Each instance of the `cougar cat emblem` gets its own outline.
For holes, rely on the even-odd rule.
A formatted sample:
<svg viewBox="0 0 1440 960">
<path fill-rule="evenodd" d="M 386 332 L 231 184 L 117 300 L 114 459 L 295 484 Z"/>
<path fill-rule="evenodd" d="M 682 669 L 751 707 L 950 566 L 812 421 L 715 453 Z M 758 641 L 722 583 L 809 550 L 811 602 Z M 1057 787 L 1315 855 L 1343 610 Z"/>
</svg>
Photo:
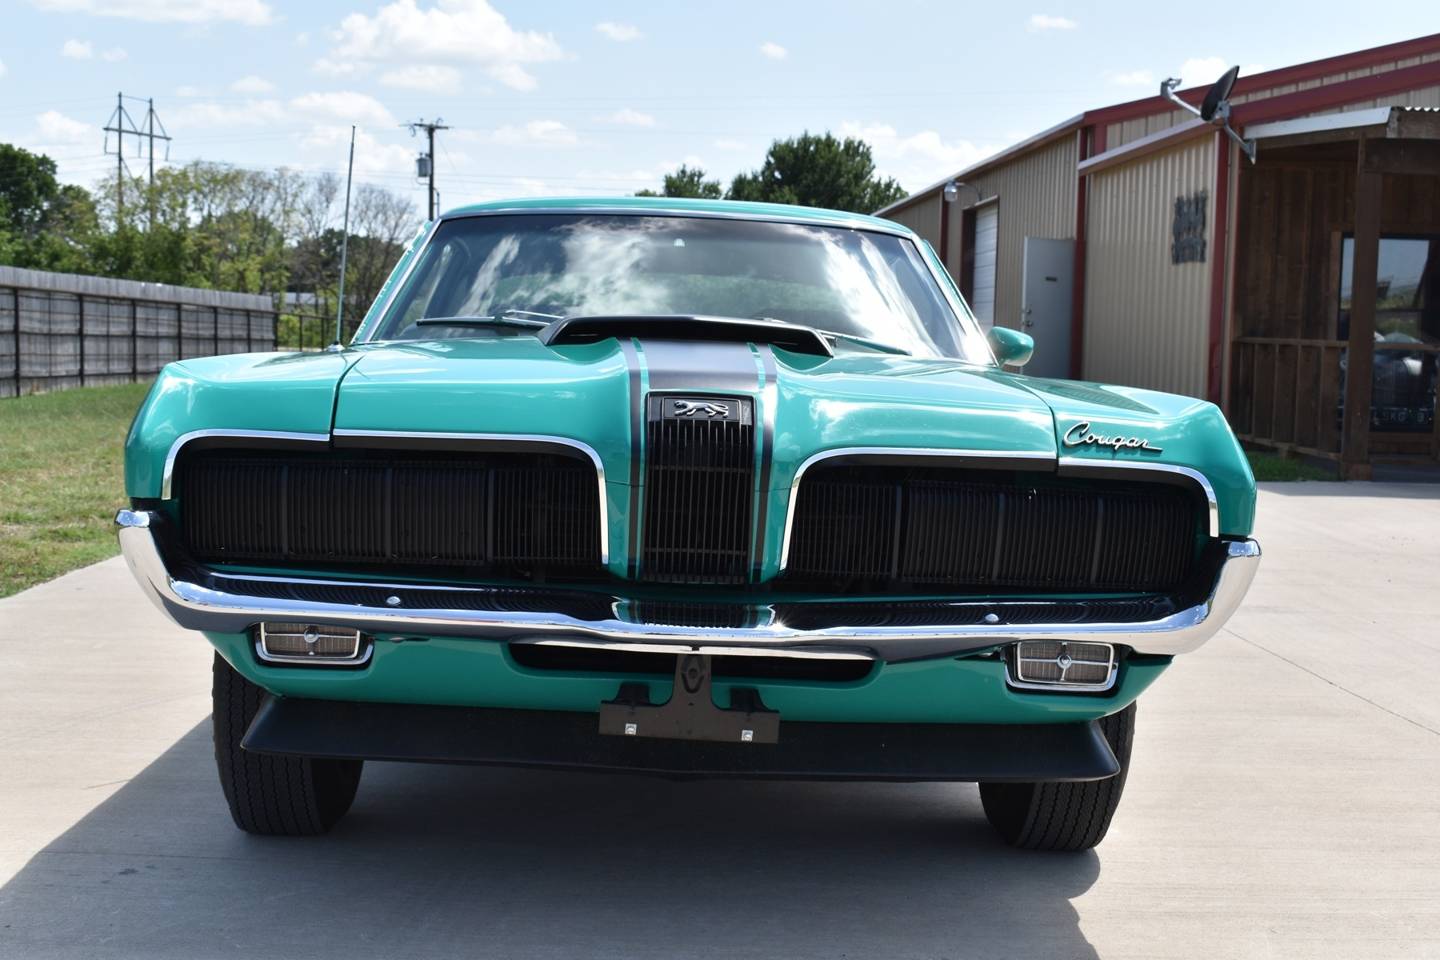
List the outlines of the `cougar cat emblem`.
<svg viewBox="0 0 1440 960">
<path fill-rule="evenodd" d="M 728 404 L 712 401 L 676 399 L 672 401 L 672 415 L 692 418 L 698 414 L 702 414 L 710 418 L 719 417 L 729 418 L 730 408 Z"/>
</svg>

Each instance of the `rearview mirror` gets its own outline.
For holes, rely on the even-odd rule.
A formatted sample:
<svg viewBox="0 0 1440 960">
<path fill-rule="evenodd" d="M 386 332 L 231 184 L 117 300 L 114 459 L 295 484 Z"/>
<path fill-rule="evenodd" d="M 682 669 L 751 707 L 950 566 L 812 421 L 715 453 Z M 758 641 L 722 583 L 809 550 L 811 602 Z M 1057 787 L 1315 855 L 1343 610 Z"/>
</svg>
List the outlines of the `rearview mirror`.
<svg viewBox="0 0 1440 960">
<path fill-rule="evenodd" d="M 988 336 L 989 342 L 997 360 L 1003 365 L 1022 366 L 1031 358 L 1034 350 L 1034 339 L 1027 334 L 1005 327 L 996 326 L 991 328 Z"/>
</svg>

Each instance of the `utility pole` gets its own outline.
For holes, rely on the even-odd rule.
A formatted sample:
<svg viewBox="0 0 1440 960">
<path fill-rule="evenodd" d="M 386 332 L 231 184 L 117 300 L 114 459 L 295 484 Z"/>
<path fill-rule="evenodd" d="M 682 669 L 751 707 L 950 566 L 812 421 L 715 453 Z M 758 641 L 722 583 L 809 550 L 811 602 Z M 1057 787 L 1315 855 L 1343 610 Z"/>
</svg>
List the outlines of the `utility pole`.
<svg viewBox="0 0 1440 960">
<path fill-rule="evenodd" d="M 165 141 L 165 157 L 168 161 L 170 137 L 154 108 L 153 98 L 126 97 L 123 93 L 117 93 L 117 104 L 103 131 L 107 132 L 105 151 L 108 155 L 108 134 L 114 133 L 116 137 L 117 175 L 117 217 L 123 212 L 124 196 L 124 182 L 128 175 L 128 169 L 124 159 L 123 137 L 128 133 L 136 139 L 137 158 L 141 153 L 141 139 L 148 139 L 149 183 L 153 188 L 154 180 L 155 140 Z M 134 122 L 125 106 L 126 99 L 145 103 L 147 107 L 143 129 Z M 153 221 L 153 204 L 150 215 Z"/>
<path fill-rule="evenodd" d="M 417 176 L 428 181 L 427 201 L 428 219 L 433 220 L 436 214 L 435 162 L 434 149 L 436 131 L 449 129 L 438 116 L 434 121 L 427 121 L 422 118 L 414 122 L 401 126 L 408 126 L 413 137 L 421 128 L 427 132 L 428 148 L 426 153 L 417 158 Z"/>
<path fill-rule="evenodd" d="M 145 135 L 149 141 L 149 183 L 153 187 L 154 177 L 155 141 L 159 139 L 165 141 L 165 158 L 168 162 L 169 146 L 171 139 L 155 111 L 153 98 L 147 98 L 146 126 Z M 159 135 L 155 131 L 157 124 L 160 129 Z"/>
<path fill-rule="evenodd" d="M 138 138 L 140 131 L 124 106 L 124 93 L 117 93 L 117 105 L 103 130 L 107 133 L 104 150 L 108 155 L 108 133 L 116 134 L 117 178 L 117 219 L 123 211 L 124 195 L 124 183 L 127 173 L 123 150 L 123 137 L 126 132 L 130 133 Z M 137 138 L 137 156 L 139 144 Z"/>
</svg>

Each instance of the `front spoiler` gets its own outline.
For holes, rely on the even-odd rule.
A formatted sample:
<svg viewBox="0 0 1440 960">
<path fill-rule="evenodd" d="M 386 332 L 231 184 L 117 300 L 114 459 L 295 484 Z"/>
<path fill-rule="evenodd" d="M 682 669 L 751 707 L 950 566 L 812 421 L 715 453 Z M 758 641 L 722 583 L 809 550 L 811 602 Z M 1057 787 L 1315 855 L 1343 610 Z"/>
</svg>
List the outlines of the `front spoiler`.
<svg viewBox="0 0 1440 960">
<path fill-rule="evenodd" d="M 607 736 L 598 732 L 594 713 L 314 700 L 271 696 L 265 700 L 241 743 L 244 749 L 259 753 L 297 756 L 554 768 L 600 772 L 629 772 L 678 779 L 727 778 L 787 780 L 902 781 L 1086 781 L 1108 778 L 1119 772 L 1119 764 L 1095 721 L 1037 724 L 918 724 L 781 722 L 778 743 L 728 743 Z"/>
<path fill-rule="evenodd" d="M 1128 647 L 1139 654 L 1174 655 L 1194 651 L 1219 630 L 1238 607 L 1254 577 L 1262 553 L 1254 540 L 1225 541 L 1214 579 L 1203 598 L 1185 607 L 1163 598 L 1073 601 L 935 601 L 676 604 L 626 599 L 573 588 L 461 587 L 229 573 L 200 566 L 185 556 L 162 513 L 121 509 L 116 518 L 121 549 L 133 574 L 155 604 L 181 627 L 219 633 L 242 633 L 262 621 L 301 621 L 356 628 L 371 634 L 446 636 L 656 652 L 904 660 L 960 654 L 1026 638 L 1098 641 Z"/>
</svg>

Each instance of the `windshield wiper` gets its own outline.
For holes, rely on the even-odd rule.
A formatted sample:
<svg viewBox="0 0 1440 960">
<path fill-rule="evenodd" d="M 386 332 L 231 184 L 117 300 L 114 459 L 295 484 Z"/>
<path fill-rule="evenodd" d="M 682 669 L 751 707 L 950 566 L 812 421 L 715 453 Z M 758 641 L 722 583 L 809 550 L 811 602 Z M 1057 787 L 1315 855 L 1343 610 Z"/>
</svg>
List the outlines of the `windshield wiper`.
<svg viewBox="0 0 1440 960">
<path fill-rule="evenodd" d="M 817 332 L 824 336 L 838 340 L 842 340 L 890 354 L 907 356 L 911 355 L 909 351 L 897 346 L 845 333 L 818 329 Z"/>
<path fill-rule="evenodd" d="M 488 316 L 471 315 L 470 316 L 434 317 L 420 318 L 412 322 L 414 326 L 435 326 L 518 327 L 528 329 L 540 329 L 548 325 L 545 321 L 510 315 Z"/>
<path fill-rule="evenodd" d="M 835 340 L 843 340 L 871 348 L 881 352 L 907 356 L 911 355 L 909 351 L 893 345 L 849 334 L 807 326 L 807 328 L 825 337 Z M 771 323 L 793 325 L 790 321 L 785 321 L 769 316 L 760 315 L 752 318 L 759 321 Z"/>
</svg>

